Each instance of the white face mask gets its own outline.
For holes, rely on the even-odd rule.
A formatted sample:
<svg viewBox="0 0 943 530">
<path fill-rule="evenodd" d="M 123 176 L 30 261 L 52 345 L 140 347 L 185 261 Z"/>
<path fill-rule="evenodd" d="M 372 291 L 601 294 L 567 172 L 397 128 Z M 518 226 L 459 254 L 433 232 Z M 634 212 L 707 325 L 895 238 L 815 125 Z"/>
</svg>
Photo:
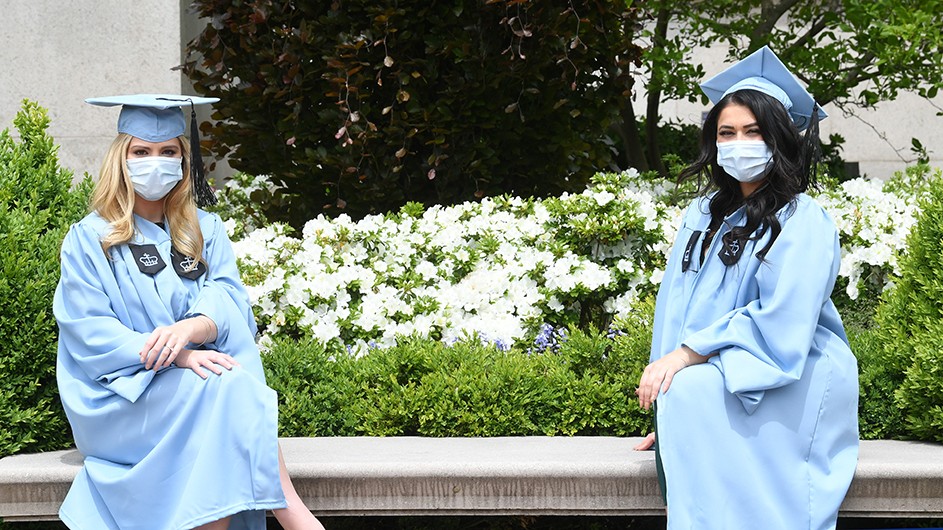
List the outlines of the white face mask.
<svg viewBox="0 0 943 530">
<path fill-rule="evenodd" d="M 735 141 L 717 142 L 717 162 L 726 172 L 740 182 L 754 182 L 764 177 L 768 166 L 772 158 L 772 151 L 764 141 L 736 140 Z"/>
<path fill-rule="evenodd" d="M 150 201 L 156 201 L 166 196 L 183 177 L 182 158 L 152 156 L 147 157 L 127 159 L 129 173 L 135 192 L 144 199 Z"/>
</svg>

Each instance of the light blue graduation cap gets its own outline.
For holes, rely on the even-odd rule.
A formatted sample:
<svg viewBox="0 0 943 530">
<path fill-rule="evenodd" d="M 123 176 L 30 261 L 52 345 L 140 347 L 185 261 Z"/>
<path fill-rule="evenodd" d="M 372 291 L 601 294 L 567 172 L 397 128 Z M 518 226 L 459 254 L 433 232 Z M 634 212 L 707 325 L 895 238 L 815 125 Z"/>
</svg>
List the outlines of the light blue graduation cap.
<svg viewBox="0 0 943 530">
<path fill-rule="evenodd" d="M 800 132 L 810 126 L 813 109 L 817 110 L 819 120 L 825 119 L 827 115 L 816 103 L 813 98 L 768 46 L 765 46 L 701 84 L 700 87 L 714 105 L 728 94 L 745 89 L 756 90 L 773 97 L 782 103 Z"/>
<path fill-rule="evenodd" d="M 162 142 L 186 134 L 186 121 L 182 108 L 190 105 L 191 113 L 190 125 L 191 175 L 194 180 L 197 202 L 201 206 L 216 203 L 216 199 L 205 178 L 205 172 L 200 151 L 199 133 L 196 119 L 195 106 L 218 102 L 220 98 L 183 95 L 151 94 L 126 95 L 89 98 L 85 100 L 89 104 L 106 107 L 121 106 L 117 129 L 119 133 L 124 133 L 149 142 Z"/>
</svg>

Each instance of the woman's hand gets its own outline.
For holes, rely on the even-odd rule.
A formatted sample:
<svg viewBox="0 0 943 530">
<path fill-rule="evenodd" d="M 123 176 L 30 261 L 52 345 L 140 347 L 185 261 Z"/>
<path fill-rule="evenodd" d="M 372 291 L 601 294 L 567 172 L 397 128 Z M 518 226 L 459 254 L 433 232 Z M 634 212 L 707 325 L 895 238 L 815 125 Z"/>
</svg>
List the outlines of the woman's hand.
<svg viewBox="0 0 943 530">
<path fill-rule="evenodd" d="M 201 369 L 205 368 L 217 375 L 223 374 L 223 368 L 230 371 L 234 366 L 241 366 L 234 358 L 227 354 L 213 350 L 194 350 L 184 349 L 177 355 L 176 362 L 176 366 L 184 368 L 188 368 L 194 371 L 201 378 L 205 379 L 209 376 Z"/>
<path fill-rule="evenodd" d="M 639 399 L 639 405 L 647 411 L 661 390 L 667 392 L 675 374 L 689 365 L 704 363 L 709 356 L 701 356 L 686 346 L 682 346 L 648 365 L 643 372 L 636 394 Z"/>
<path fill-rule="evenodd" d="M 639 443 L 633 447 L 634 450 L 639 451 L 644 451 L 650 449 L 654 445 L 655 441 L 656 434 L 655 432 L 651 432 Z"/>
<path fill-rule="evenodd" d="M 159 327 L 154 330 L 139 353 L 140 358 L 146 369 L 152 369 L 156 371 L 169 366 L 173 363 L 188 344 L 202 344 L 215 338 L 215 324 L 204 314 L 199 316 L 178 321 L 172 325 Z"/>
</svg>

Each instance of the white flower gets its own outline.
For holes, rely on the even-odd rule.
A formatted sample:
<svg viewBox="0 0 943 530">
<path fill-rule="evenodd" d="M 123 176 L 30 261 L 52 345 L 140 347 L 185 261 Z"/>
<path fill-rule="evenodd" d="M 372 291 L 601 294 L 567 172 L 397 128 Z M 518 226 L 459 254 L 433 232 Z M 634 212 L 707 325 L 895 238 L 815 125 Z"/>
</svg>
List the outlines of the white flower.
<svg viewBox="0 0 943 530">
<path fill-rule="evenodd" d="M 632 261 L 625 259 L 620 259 L 616 264 L 616 268 L 620 271 L 626 274 L 630 274 L 635 271 L 635 265 Z"/>
<path fill-rule="evenodd" d="M 223 221 L 223 224 L 227 234 L 230 238 L 234 237 L 235 231 L 237 226 L 237 222 L 233 219 L 230 218 Z"/>
<path fill-rule="evenodd" d="M 556 296 L 552 296 L 547 300 L 547 305 L 550 310 L 556 312 L 564 311 L 564 307 Z"/>
<path fill-rule="evenodd" d="M 634 304 L 637 300 L 637 292 L 634 288 L 616 297 L 611 297 L 604 302 L 604 310 L 608 313 L 612 314 L 615 318 L 625 318 L 631 314 Z"/>
<path fill-rule="evenodd" d="M 663 279 L 665 271 L 662 269 L 656 269 L 651 272 L 649 278 L 649 282 L 654 285 L 660 285 Z"/>
<path fill-rule="evenodd" d="M 604 206 L 616 198 L 615 194 L 607 191 L 602 191 L 592 195 L 593 200 L 594 199 L 598 206 Z"/>
<path fill-rule="evenodd" d="M 425 281 L 429 281 L 437 277 L 438 273 L 438 269 L 435 265 L 430 262 L 426 260 L 421 260 L 414 268 L 415 272 L 421 276 Z"/>
</svg>

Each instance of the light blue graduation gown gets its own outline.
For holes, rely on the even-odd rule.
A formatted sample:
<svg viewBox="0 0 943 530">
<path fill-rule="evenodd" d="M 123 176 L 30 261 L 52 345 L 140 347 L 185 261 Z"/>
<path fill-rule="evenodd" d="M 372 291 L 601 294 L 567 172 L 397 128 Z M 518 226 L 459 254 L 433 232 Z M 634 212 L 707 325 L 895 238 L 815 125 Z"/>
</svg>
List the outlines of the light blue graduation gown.
<svg viewBox="0 0 943 530">
<path fill-rule="evenodd" d="M 229 239 L 218 216 L 199 211 L 207 272 L 193 280 L 178 276 L 171 261 L 171 240 L 164 228 L 135 216 L 137 234 L 131 243 L 155 245 L 166 267 L 152 276 L 141 272 L 128 245 L 113 246 L 106 257 L 99 242 L 110 226 L 94 212 L 71 227 L 61 248 L 61 277 L 54 299 L 54 311 L 59 327 L 57 378 L 62 402 L 71 425 L 77 447 L 86 459 L 60 510 L 60 518 L 72 529 L 187 529 L 232 515 L 231 529 L 265 529 L 265 510 L 286 507 L 278 475 L 277 397 L 266 385 L 255 337 L 256 328 L 247 294 L 242 286 Z M 231 354 L 242 366 L 204 380 L 189 369 L 171 367 L 156 373 L 143 367 L 138 354 L 153 329 L 200 314 L 210 317 L 219 328 L 216 342 L 201 347 Z"/>
<path fill-rule="evenodd" d="M 659 358 L 684 344 L 701 354 L 719 353 L 706 363 L 685 368 L 676 374 L 668 391 L 657 396 L 657 437 L 667 485 L 668 529 L 769 530 L 828 529 L 836 526 L 837 512 L 853 477 L 858 455 L 857 410 L 857 364 L 830 296 L 839 269 L 840 249 L 836 228 L 827 213 L 804 193 L 777 214 L 783 229 L 762 262 L 754 255 L 769 241 L 770 231 L 757 241 L 746 241 L 740 261 L 728 267 L 720 260 L 723 233 L 746 222 L 743 207 L 729 216 L 711 242 L 702 265 L 699 258 L 710 219 L 707 197 L 698 199 L 687 209 L 657 297 L 651 360 Z M 687 271 L 682 271 L 686 251 L 691 261 Z"/>
</svg>

